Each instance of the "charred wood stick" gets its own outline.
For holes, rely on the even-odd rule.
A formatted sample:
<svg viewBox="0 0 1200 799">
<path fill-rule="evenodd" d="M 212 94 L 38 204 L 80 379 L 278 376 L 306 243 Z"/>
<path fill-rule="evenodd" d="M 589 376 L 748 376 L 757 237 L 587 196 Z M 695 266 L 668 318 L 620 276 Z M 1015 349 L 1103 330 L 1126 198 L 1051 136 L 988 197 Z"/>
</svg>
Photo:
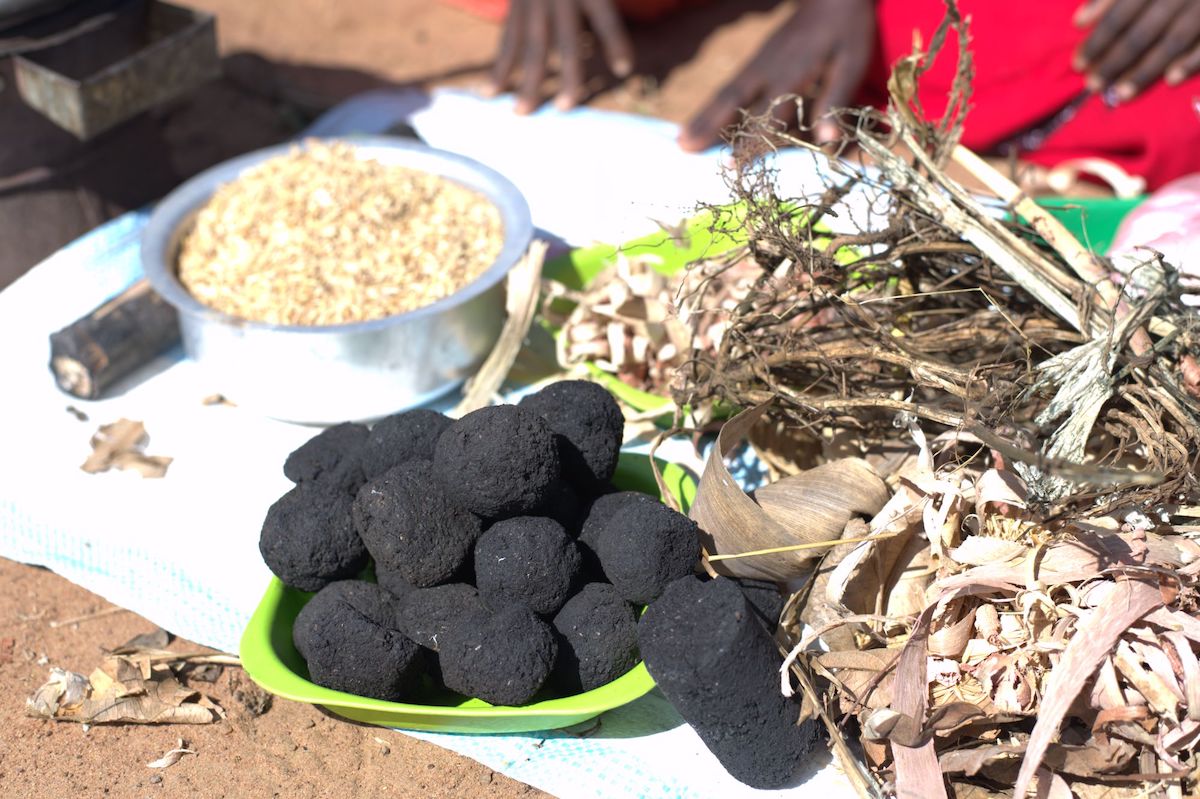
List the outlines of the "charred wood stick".
<svg viewBox="0 0 1200 799">
<path fill-rule="evenodd" d="M 148 282 L 142 280 L 117 296 L 107 301 L 77 321 L 50 336 L 51 356 L 50 367 L 60 388 L 65 392 L 84 399 L 97 399 L 113 384 L 177 344 L 181 338 L 176 310 L 152 290 Z"/>
</svg>

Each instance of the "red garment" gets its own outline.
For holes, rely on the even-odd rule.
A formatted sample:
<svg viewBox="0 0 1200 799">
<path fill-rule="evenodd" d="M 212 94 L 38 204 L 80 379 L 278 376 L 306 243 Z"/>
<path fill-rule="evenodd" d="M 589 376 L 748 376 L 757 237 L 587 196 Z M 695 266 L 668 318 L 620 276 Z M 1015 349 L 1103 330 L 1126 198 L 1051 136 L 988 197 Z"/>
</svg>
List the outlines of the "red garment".
<svg viewBox="0 0 1200 799">
<path fill-rule="evenodd" d="M 1082 0 L 958 0 L 962 14 L 969 17 L 975 73 L 972 107 L 965 121 L 964 144 L 983 153 L 1044 121 L 1084 91 L 1084 77 L 1071 68 L 1072 56 L 1089 31 L 1077 28 L 1071 20 Z M 1200 171 L 1200 114 L 1194 106 L 1200 95 L 1200 77 L 1193 77 L 1180 86 L 1170 87 L 1160 80 L 1132 101 L 1110 108 L 1097 96 L 1090 97 L 1070 120 L 1054 131 L 1036 151 L 1022 154 L 1023 159 L 1048 166 L 1079 157 L 1100 157 L 1112 161 L 1131 173 L 1145 177 L 1152 189 L 1182 175 Z M 879 98 L 886 84 L 886 67 L 912 52 L 914 30 L 919 30 L 926 45 L 944 14 L 943 0 L 878 0 L 879 56 L 868 87 Z M 920 83 L 920 99 L 928 114 L 940 115 L 944 109 L 956 66 L 957 36 L 950 37 L 942 53 Z"/>
<path fill-rule="evenodd" d="M 1084 0 L 958 0 L 962 13 L 969 18 L 975 73 L 972 107 L 965 124 L 964 144 L 984 154 L 1019 134 L 1041 124 L 1084 91 L 1084 77 L 1071 68 L 1072 55 L 1088 33 L 1074 26 L 1071 18 Z M 1175 88 L 1158 81 L 1132 101 L 1110 108 L 1098 97 L 1090 97 L 1067 122 L 1052 133 L 1036 151 L 1021 154 L 1026 160 L 1051 167 L 1066 160 L 1084 157 L 1102 157 L 1147 180 L 1151 190 L 1182 175 L 1200 171 L 1200 75 Z M 919 31 L 926 45 L 944 16 L 944 0 L 877 0 L 878 52 L 862 94 L 865 102 L 884 103 L 888 70 L 896 60 L 913 52 L 913 31 Z M 929 115 L 942 114 L 956 67 L 957 38 L 953 34 L 920 85 L 920 100 Z M 622 11 L 632 18 L 656 17 L 699 2 L 695 0 L 619 0 Z M 498 19 L 504 16 L 509 0 L 448 0 L 456 5 Z"/>
</svg>

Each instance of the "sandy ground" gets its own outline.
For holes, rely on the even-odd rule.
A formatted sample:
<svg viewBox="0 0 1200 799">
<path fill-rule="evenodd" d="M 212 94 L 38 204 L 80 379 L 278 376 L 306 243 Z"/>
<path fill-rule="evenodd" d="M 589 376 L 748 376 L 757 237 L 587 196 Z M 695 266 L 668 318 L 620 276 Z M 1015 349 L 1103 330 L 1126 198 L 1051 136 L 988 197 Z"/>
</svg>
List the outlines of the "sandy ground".
<svg viewBox="0 0 1200 799">
<path fill-rule="evenodd" d="M 110 609 L 110 603 L 47 571 L 0 560 L 0 796 L 57 799 L 64 797 L 245 797 L 402 796 L 406 797 L 535 796 L 544 794 L 457 755 L 397 733 L 344 722 L 305 705 L 276 699 L 261 715 L 248 708 L 260 699 L 240 669 L 227 668 L 215 684 L 198 686 L 229 711 L 227 720 L 207 726 L 96 726 L 85 732 L 79 725 L 25 718 L 24 701 L 45 679 L 51 665 L 88 673 L 100 663 L 104 652 L 154 628 L 151 623 L 125 610 L 58 627 L 50 623 Z M 188 99 L 159 112 L 159 137 L 176 180 L 233 155 L 286 138 L 327 107 L 366 88 L 414 83 L 472 85 L 483 79 L 498 36 L 499 26 L 429 0 L 295 0 L 286 4 L 227 0 L 189 0 L 189 4 L 217 12 L 226 76 Z M 635 30 L 641 62 L 638 76 L 618 85 L 599 84 L 596 105 L 682 121 L 753 52 L 779 14 L 773 2 L 725 0 L 695 14 Z M 47 253 L 102 220 L 94 214 L 64 214 L 48 193 L 8 197 L 9 206 L 0 210 L 21 231 L 20 214 L 44 203 L 39 219 L 52 215 L 56 223 L 38 245 Z M 181 738 L 198 753 L 161 772 L 145 767 Z M 21 272 L 0 273 L 0 287 Z M 143 201 L 155 196 L 151 180 Z M 175 641 L 174 647 L 193 649 L 187 641 Z M 146 177 L 126 172 L 126 181 Z"/>
<path fill-rule="evenodd" d="M 74 797 L 236 799 L 319 799 L 342 796 L 449 797 L 537 797 L 545 794 L 453 753 L 393 731 L 351 723 L 326 714 L 312 706 L 268 697 L 237 667 L 225 667 L 215 683 L 189 683 L 226 709 L 227 719 L 208 725 L 96 725 L 85 731 L 80 724 L 25 717 L 24 701 L 44 682 L 52 665 L 88 675 L 103 659 L 106 651 L 156 627 L 132 612 L 115 609 L 110 603 L 50 572 L 0 559 L 0 788 L 0 797 L 32 799 Z M 163 771 L 146 766 L 174 747 L 181 737 L 194 752 Z M 180 639 L 169 646 L 176 651 L 195 651 L 202 648 Z M 89 616 L 94 617 L 65 625 L 57 622 Z"/>
</svg>

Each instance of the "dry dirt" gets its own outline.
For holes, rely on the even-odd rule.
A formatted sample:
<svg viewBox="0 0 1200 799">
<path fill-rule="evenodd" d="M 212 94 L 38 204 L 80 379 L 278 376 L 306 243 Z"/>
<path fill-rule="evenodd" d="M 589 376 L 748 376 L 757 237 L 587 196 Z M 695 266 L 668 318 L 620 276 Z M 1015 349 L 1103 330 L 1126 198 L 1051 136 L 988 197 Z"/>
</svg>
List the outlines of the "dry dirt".
<svg viewBox="0 0 1200 799">
<path fill-rule="evenodd" d="M 85 731 L 80 724 L 28 718 L 24 713 L 24 700 L 44 682 L 52 665 L 87 674 L 102 662 L 104 652 L 156 627 L 150 621 L 113 605 L 51 572 L 0 559 L 0 782 L 0 797 L 39 799 L 72 797 L 236 799 L 316 799 L 345 796 L 386 797 L 538 797 L 546 794 L 494 772 L 479 763 L 391 730 L 360 725 L 325 714 L 314 706 L 270 698 L 250 682 L 241 668 L 225 667 L 216 683 L 190 682 L 227 710 L 227 719 L 208 725 L 96 725 Z M 175 746 L 179 737 L 195 752 L 163 771 L 146 767 Z M 192 651 L 202 648 L 178 638 L 169 648 Z M 56 622 L 97 614 L 93 618 L 55 627 Z"/>
<path fill-rule="evenodd" d="M 25 718 L 24 699 L 45 680 L 51 664 L 88 674 L 100 662 L 105 650 L 153 629 L 153 624 L 125 610 L 54 628 L 49 623 L 110 609 L 110 603 L 47 571 L 0 560 L 0 796 L 57 799 L 65 797 L 186 797 L 221 798 L 371 796 L 430 797 L 507 797 L 544 795 L 465 758 L 395 732 L 355 725 L 324 714 L 311 706 L 276 699 L 265 713 L 256 716 L 237 695 L 249 683 L 240 669 L 226 669 L 215 685 L 200 687 L 229 711 L 229 719 L 209 726 L 96 726 L 85 732 L 79 725 Z M 295 0 L 286 4 L 227 0 L 187 0 L 188 4 L 217 12 L 226 76 L 188 100 L 162 112 L 158 135 L 175 177 L 158 175 L 158 182 L 181 179 L 221 159 L 288 137 L 327 106 L 365 89 L 409 83 L 471 85 L 483 79 L 498 36 L 499 26 L 430 0 Z M 642 61 L 638 76 L 599 93 L 596 105 L 683 121 L 755 49 L 781 11 L 767 0 L 725 0 L 693 13 L 634 30 Z M 41 257 L 98 222 L 161 192 L 150 175 L 123 171 L 120 181 L 147 181 L 146 189 L 103 211 L 69 220 L 57 205 L 37 210 L 50 192 L 11 196 L 4 210 L 18 231 L 54 211 L 56 225 L 44 230 L 43 253 L 0 275 L 0 287 Z M 161 772 L 145 766 L 173 747 L 180 736 L 198 753 Z"/>
</svg>

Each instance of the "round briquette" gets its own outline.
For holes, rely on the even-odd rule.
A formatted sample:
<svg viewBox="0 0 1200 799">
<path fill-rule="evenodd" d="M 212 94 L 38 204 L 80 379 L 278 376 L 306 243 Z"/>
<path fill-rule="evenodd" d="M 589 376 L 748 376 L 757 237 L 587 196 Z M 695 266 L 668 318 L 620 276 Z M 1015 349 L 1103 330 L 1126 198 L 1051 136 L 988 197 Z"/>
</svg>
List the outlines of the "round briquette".
<svg viewBox="0 0 1200 799">
<path fill-rule="evenodd" d="M 476 584 L 485 604 L 495 610 L 514 604 L 522 605 L 538 614 L 549 615 L 559 610 L 570 595 L 581 570 L 581 556 L 574 542 L 556 521 L 542 517 L 515 517 L 492 525 L 478 540 L 475 546 L 474 561 Z"/>
<path fill-rule="evenodd" d="M 583 516 L 577 541 L 582 549 L 586 549 L 586 553 L 597 554 L 600 532 L 616 512 L 626 504 L 638 502 L 661 504 L 658 499 L 639 491 L 618 491 L 611 493 L 607 493 L 597 497 L 591 502 Z"/>
<path fill-rule="evenodd" d="M 303 591 L 318 591 L 332 582 L 353 578 L 367 566 L 368 554 L 352 520 L 352 499 L 345 493 L 319 481 L 298 484 L 271 505 L 261 528 L 259 549 L 265 563 L 284 584 Z"/>
<path fill-rule="evenodd" d="M 362 424 L 345 423 L 326 428 L 290 454 L 285 461 L 283 469 L 286 476 L 295 483 L 316 481 L 335 482 L 352 494 L 359 488 L 364 480 L 360 459 L 361 449 L 368 436 L 368 428 Z"/>
<path fill-rule="evenodd" d="M 488 612 L 475 587 L 462 583 L 452 583 L 433 587 L 415 589 L 403 597 L 399 606 L 398 621 L 399 629 L 418 644 L 434 651 L 439 651 L 441 641 L 450 630 L 469 616 Z"/>
<path fill-rule="evenodd" d="M 376 584 L 388 591 L 398 598 L 402 598 L 411 592 L 418 589 L 400 574 L 394 571 L 380 568 L 377 563 L 375 567 Z"/>
<path fill-rule="evenodd" d="M 568 479 L 587 492 L 598 490 L 611 479 L 617 465 L 624 427 L 624 418 L 619 406 L 608 390 L 596 383 L 579 380 L 566 380 L 550 384 L 536 393 L 522 399 L 519 405 L 538 414 L 558 436 L 564 472 Z"/>
<path fill-rule="evenodd" d="M 403 463 L 416 460 L 431 461 L 438 438 L 452 424 L 452 420 L 443 414 L 427 409 L 415 409 L 386 417 L 374 425 L 362 446 L 360 456 L 365 479 L 370 480 Z"/>
<path fill-rule="evenodd" d="M 597 553 L 605 576 L 625 599 L 638 605 L 647 604 L 656 599 L 669 582 L 693 573 L 701 552 L 697 524 L 689 518 L 660 503 L 631 500 L 617 508 L 599 534 Z"/>
<path fill-rule="evenodd" d="M 819 729 L 812 719 L 798 725 L 800 707 L 780 693 L 779 672 L 784 660 L 774 641 L 755 617 L 745 597 L 733 581 L 721 578 L 705 582 L 690 576 L 671 583 L 647 609 L 638 626 L 640 649 L 648 670 L 661 691 L 732 776 L 755 789 L 775 789 L 789 786 L 818 740 Z"/>
<path fill-rule="evenodd" d="M 498 705 L 522 705 L 532 699 L 545 683 L 554 666 L 558 649 L 554 633 L 548 624 L 523 607 L 511 606 L 495 613 L 468 616 L 462 623 L 450 629 L 442 640 L 439 655 L 443 683 L 453 691 Z"/>
<path fill-rule="evenodd" d="M 399 701 L 411 696 L 420 686 L 424 663 L 420 647 L 396 628 L 398 599 L 377 585 L 361 581 L 343 581 L 331 584 L 316 594 L 300 611 L 293 626 L 293 640 L 297 649 L 305 659 L 312 681 L 325 687 L 361 696 L 390 701 Z"/>
<path fill-rule="evenodd" d="M 450 581 L 469 558 L 475 541 L 483 529 L 479 518 L 451 502 L 431 474 L 428 461 L 413 461 L 395 467 L 363 486 L 354 502 L 354 519 L 363 541 L 379 569 L 396 573 L 416 587 L 427 587 Z"/>
<path fill-rule="evenodd" d="M 589 583 L 570 599 L 554 617 L 552 624 L 558 634 L 559 654 L 553 678 L 555 686 L 568 693 L 588 691 L 608 683 L 624 674 L 638 662 L 637 622 L 634 608 L 620 596 L 609 583 Z"/>
<path fill-rule="evenodd" d="M 452 424 L 440 437 L 435 450 L 434 471 L 447 494 L 454 502 L 480 516 L 493 520 L 539 512 L 551 498 L 554 487 L 561 475 L 559 456 L 553 433 L 538 415 L 510 404 L 483 408 L 467 414 Z"/>
</svg>

